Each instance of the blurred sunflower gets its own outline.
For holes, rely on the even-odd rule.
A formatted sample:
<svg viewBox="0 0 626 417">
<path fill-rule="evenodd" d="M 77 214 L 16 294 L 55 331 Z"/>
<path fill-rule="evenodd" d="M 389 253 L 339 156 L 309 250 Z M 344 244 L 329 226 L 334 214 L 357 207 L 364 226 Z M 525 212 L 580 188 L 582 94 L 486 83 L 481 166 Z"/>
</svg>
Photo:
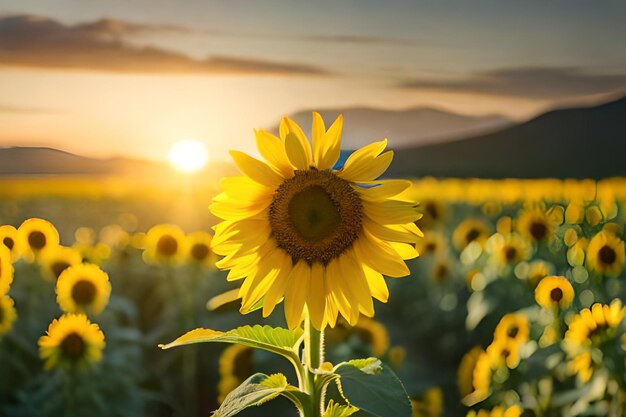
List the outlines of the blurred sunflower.
<svg viewBox="0 0 626 417">
<path fill-rule="evenodd" d="M 111 286 L 109 280 L 108 275 L 96 265 L 92 264 L 78 264 L 68 268 L 61 273 L 58 279 L 56 287 L 57 295 L 57 301 L 62 310 L 69 313 L 80 312 L 90 312 L 96 315 L 101 313 L 106 306 L 108 302 L 111 290 Z"/>
<path fill-rule="evenodd" d="M 570 358 L 568 365 L 570 372 L 578 375 L 582 382 L 586 382 L 590 379 L 593 373 L 592 349 L 602 347 L 607 341 L 612 340 L 616 337 L 616 330 L 626 315 L 626 308 L 622 307 L 621 300 L 616 299 L 609 305 L 594 304 L 591 308 L 585 308 L 575 315 L 571 322 L 563 340 L 563 348 Z"/>
<path fill-rule="evenodd" d="M 437 231 L 428 231 L 424 234 L 423 238 L 418 241 L 416 245 L 416 248 L 420 256 L 431 255 L 439 256 L 442 254 L 447 252 L 448 246 L 445 236 L 441 232 Z"/>
<path fill-rule="evenodd" d="M 105 344 L 104 335 L 97 324 L 90 322 L 84 314 L 64 314 L 58 319 L 54 319 L 48 328 L 47 334 L 41 337 L 38 342 L 40 356 L 45 362 L 45 368 L 50 369 L 54 367 L 65 368 L 84 368 L 101 360 Z"/>
<path fill-rule="evenodd" d="M 447 257 L 442 256 L 437 258 L 433 266 L 432 273 L 432 277 L 436 283 L 441 284 L 445 282 L 448 279 L 452 272 L 451 260 Z"/>
<path fill-rule="evenodd" d="M 502 406 L 496 406 L 490 411 L 483 409 L 476 410 L 472 410 L 468 411 L 466 417 L 520 417 L 523 411 L 521 407 L 516 405 L 506 408 Z"/>
<path fill-rule="evenodd" d="M 2 225 L 0 228 L 0 245 L 5 247 L 11 252 L 12 258 L 13 263 L 20 257 L 21 253 L 21 247 L 17 229 L 11 225 Z"/>
<path fill-rule="evenodd" d="M 541 307 L 548 308 L 553 308 L 557 307 L 562 308 L 566 308 L 571 305 L 574 295 L 574 290 L 570 282 L 564 276 L 547 276 L 540 281 L 535 291 L 535 300 Z"/>
<path fill-rule="evenodd" d="M 505 366 L 510 369 L 516 368 L 520 360 L 520 352 L 519 350 L 520 344 L 515 341 L 515 339 L 496 339 L 487 347 L 486 352 L 489 356 L 492 364 L 493 364 L 497 367 Z"/>
<path fill-rule="evenodd" d="M 544 209 L 540 207 L 536 207 L 532 208 L 527 208 L 522 210 L 516 222 L 518 233 L 536 242 L 541 242 L 549 240 L 553 235 L 555 229 L 555 225 L 551 220 Z"/>
<path fill-rule="evenodd" d="M 327 131 L 320 115 L 313 113 L 313 150 L 299 125 L 284 117 L 279 128 L 280 138 L 263 131 L 256 131 L 257 146 L 266 163 L 240 152 L 232 151 L 231 155 L 244 176 L 222 179 L 223 192 L 215 198 L 210 208 L 213 214 L 225 220 L 216 226 L 212 245 L 215 252 L 226 257 L 217 263 L 219 268 L 230 269 L 228 280 L 245 279 L 240 289 L 243 313 L 248 312 L 258 301 L 263 300 L 263 315 L 267 317 L 284 297 L 287 323 L 290 328 L 298 326 L 306 312 L 317 329 L 335 325 L 339 313 L 352 325 L 357 323 L 360 314 L 374 316 L 373 297 L 385 303 L 389 297 L 388 289 L 383 276 L 402 277 L 411 273 L 404 261 L 419 256 L 413 245 L 423 235 L 414 223 L 421 216 L 414 202 L 395 198 L 412 185 L 408 180 L 376 180 L 392 162 L 393 151 L 383 152 L 387 144 L 386 140 L 374 143 L 352 153 L 340 170 L 333 169 L 340 156 L 341 115 Z"/>
<path fill-rule="evenodd" d="M 448 212 L 447 206 L 443 201 L 435 199 L 427 199 L 422 201 L 420 205 L 420 211 L 423 215 L 419 221 L 419 225 L 425 229 L 429 229 L 438 223 L 443 221 L 447 218 Z"/>
<path fill-rule="evenodd" d="M 619 275 L 624 267 L 625 257 L 625 249 L 624 242 L 616 235 L 606 230 L 602 230 L 592 238 L 588 245 L 586 258 L 590 268 L 600 273 L 615 277 Z"/>
<path fill-rule="evenodd" d="M 412 417 L 440 417 L 443 413 L 444 403 L 443 392 L 440 387 L 433 387 L 426 390 L 421 396 L 416 399 L 411 399 Z"/>
<path fill-rule="evenodd" d="M 204 266 L 214 266 L 217 260 L 215 255 L 210 246 L 212 237 L 209 233 L 202 231 L 197 231 L 187 235 L 186 240 L 186 247 L 188 252 L 187 259 L 196 264 Z"/>
<path fill-rule="evenodd" d="M 23 222 L 18 229 L 19 244 L 23 252 L 23 256 L 27 261 L 32 262 L 39 253 L 45 248 L 57 246 L 60 240 L 58 232 L 52 223 L 42 219 L 36 218 L 31 218 Z"/>
<path fill-rule="evenodd" d="M 11 261 L 12 259 L 10 251 L 4 246 L 0 246 L 0 296 L 8 292 L 13 281 L 14 275 L 14 269 L 13 265 Z"/>
<path fill-rule="evenodd" d="M 185 245 L 186 244 L 184 232 L 178 226 L 166 224 L 161 224 L 153 227 L 146 233 L 145 240 L 145 249 L 143 255 L 144 260 L 149 263 L 156 264 L 167 264 L 174 265 L 183 262 L 187 253 Z"/>
<path fill-rule="evenodd" d="M 79 252 L 82 258 L 83 262 L 101 265 L 110 258 L 111 252 L 111 248 L 106 244 L 102 242 L 92 243 L 83 243 L 77 242 L 71 247 Z"/>
<path fill-rule="evenodd" d="M 492 384 L 493 373 L 497 365 L 493 360 L 491 355 L 483 351 L 478 356 L 472 374 L 472 384 L 474 391 L 465 398 L 464 401 L 469 401 L 473 403 L 478 402 L 488 397 Z"/>
<path fill-rule="evenodd" d="M 390 343 L 387 328 L 381 323 L 367 317 L 361 317 L 355 326 L 353 326 L 352 331 L 358 335 L 371 349 L 372 355 L 376 357 L 382 357 L 387 352 Z"/>
<path fill-rule="evenodd" d="M 529 325 L 527 316 L 520 313 L 510 313 L 505 315 L 504 315 L 496 327 L 494 333 L 494 340 L 508 341 L 509 340 L 517 344 L 526 343 L 529 339 Z"/>
<path fill-rule="evenodd" d="M 486 352 L 479 346 L 475 346 L 462 357 L 457 373 L 457 383 L 461 397 L 462 398 L 472 393 L 475 389 L 473 382 L 473 373 L 479 357 Z"/>
<path fill-rule="evenodd" d="M 492 259 L 494 263 L 501 266 L 514 265 L 529 258 L 531 254 L 531 248 L 527 240 L 516 234 L 511 233 L 506 235 L 496 234 L 489 239 L 488 248 L 492 255 Z"/>
<path fill-rule="evenodd" d="M 218 396 L 217 401 L 221 404 L 227 395 L 236 388 L 253 373 L 253 365 L 252 361 L 253 355 L 253 349 L 249 347 L 234 344 L 225 348 L 219 358 L 219 373 L 220 379 L 218 383 Z"/>
<path fill-rule="evenodd" d="M 48 247 L 41 251 L 38 261 L 42 269 L 43 276 L 53 281 L 56 281 L 64 270 L 71 266 L 81 263 L 83 258 L 77 250 L 73 248 L 64 247 L 59 245 L 59 246 Z"/>
<path fill-rule="evenodd" d="M 529 283 L 532 287 L 536 287 L 541 280 L 552 273 L 553 267 L 550 263 L 541 260 L 537 260 L 530 263 L 527 274 L 526 278 Z"/>
<path fill-rule="evenodd" d="M 14 305 L 14 300 L 7 295 L 0 295 L 0 337 L 10 331 L 12 327 L 14 322 L 17 318 L 17 314 Z"/>
<path fill-rule="evenodd" d="M 477 242 L 483 247 L 491 233 L 490 227 L 481 219 L 477 218 L 469 218 L 460 223 L 455 229 L 452 236 L 452 240 L 455 247 L 461 252 L 468 245 L 473 242 Z"/>
</svg>

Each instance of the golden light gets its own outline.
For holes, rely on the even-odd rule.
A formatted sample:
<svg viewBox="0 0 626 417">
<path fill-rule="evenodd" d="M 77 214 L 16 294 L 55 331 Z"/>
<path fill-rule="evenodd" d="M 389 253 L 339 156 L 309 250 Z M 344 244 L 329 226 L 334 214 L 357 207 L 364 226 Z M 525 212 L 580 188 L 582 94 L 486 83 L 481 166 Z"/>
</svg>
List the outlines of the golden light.
<svg viewBox="0 0 626 417">
<path fill-rule="evenodd" d="M 207 149 L 204 143 L 196 140 L 181 140 L 172 145 L 168 154 L 168 160 L 173 167 L 178 170 L 189 173 L 195 172 L 201 169 L 207 165 L 209 157 Z"/>
</svg>

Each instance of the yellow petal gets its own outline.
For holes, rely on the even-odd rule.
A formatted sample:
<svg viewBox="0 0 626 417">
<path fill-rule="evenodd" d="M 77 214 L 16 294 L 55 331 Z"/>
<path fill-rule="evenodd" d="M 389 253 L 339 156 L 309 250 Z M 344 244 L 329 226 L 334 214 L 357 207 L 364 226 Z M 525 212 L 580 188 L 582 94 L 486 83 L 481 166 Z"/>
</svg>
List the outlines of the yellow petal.
<svg viewBox="0 0 626 417">
<path fill-rule="evenodd" d="M 340 267 L 344 278 L 340 280 L 349 288 L 350 293 L 354 296 L 354 300 L 351 302 L 354 310 L 354 301 L 358 302 L 359 311 L 364 314 L 371 317 L 374 313 L 373 303 L 365 275 L 362 268 L 355 255 L 354 250 L 350 250 L 341 255 L 340 260 Z"/>
<path fill-rule="evenodd" d="M 292 268 L 292 262 L 290 257 L 283 253 L 283 258 L 281 261 L 281 266 L 277 277 L 273 284 L 265 296 L 263 304 L 263 317 L 268 317 L 273 311 L 276 306 L 284 296 L 288 283 L 289 276 Z"/>
<path fill-rule="evenodd" d="M 242 152 L 236 151 L 230 151 L 230 154 L 240 171 L 254 181 L 258 183 L 266 186 L 275 188 L 282 183 L 283 179 L 282 177 L 266 164 Z"/>
<path fill-rule="evenodd" d="M 301 260 L 293 267 L 288 278 L 287 287 L 285 291 L 285 314 L 288 327 L 292 330 L 300 324 L 304 308 L 306 295 L 309 288 L 309 282 L 311 275 L 311 269 L 305 261 Z"/>
<path fill-rule="evenodd" d="M 307 307 L 310 314 L 311 321 L 316 329 L 321 330 L 325 327 L 326 295 L 326 276 L 325 278 L 326 272 L 324 266 L 317 262 L 312 264 L 311 269 L 311 277 L 309 283 L 309 288 L 307 296 Z"/>
<path fill-rule="evenodd" d="M 310 145 L 306 136 L 300 127 L 292 120 L 286 117 L 284 117 L 281 122 L 281 130 L 280 134 L 286 145 L 288 137 L 293 136 L 300 144 L 301 148 L 305 154 L 307 163 L 306 165 L 307 169 L 312 163 L 312 154 Z M 289 157 L 289 152 L 287 149 L 287 154 Z"/>
<path fill-rule="evenodd" d="M 363 201 L 363 210 L 367 217 L 368 217 L 374 222 L 385 225 L 392 224 L 403 224 L 412 223 L 420 218 L 421 216 L 416 206 L 411 203 L 394 200 L 389 200 L 387 201 L 372 203 L 367 201 Z"/>
<path fill-rule="evenodd" d="M 393 158 L 393 152 L 389 151 L 381 155 L 380 154 L 387 145 L 387 139 L 368 145 L 352 153 L 348 158 L 342 169 L 337 174 L 342 178 L 352 182 L 371 181 L 377 178 L 387 169 Z"/>
<path fill-rule="evenodd" d="M 316 156 L 316 161 L 318 169 L 331 169 L 339 159 L 341 147 L 341 141 L 340 143 L 343 125 L 343 115 L 339 115 L 335 121 L 324 135 L 322 142 L 321 150 L 319 156 Z"/>
<path fill-rule="evenodd" d="M 399 225 L 382 225 L 372 221 L 365 221 L 363 225 L 370 233 L 381 240 L 390 241 L 414 243 L 418 242 L 420 240 L 420 236 L 415 234 L 415 232 L 410 232 Z"/>
<path fill-rule="evenodd" d="M 394 249 L 403 260 L 407 260 L 412 259 L 418 257 L 418 253 L 416 249 L 413 245 L 405 243 L 397 242 L 388 242 L 390 246 Z"/>
<path fill-rule="evenodd" d="M 386 242 L 380 240 L 373 236 L 368 231 L 364 230 L 362 235 L 354 242 L 354 248 L 359 259 L 364 263 L 376 271 L 390 277 L 403 277 L 411 273 L 405 263 L 394 249 Z"/>
<path fill-rule="evenodd" d="M 260 153 L 263 157 L 279 174 L 285 178 L 289 178 L 293 177 L 293 168 L 287 156 L 284 143 L 277 137 L 263 130 L 255 131 L 256 137 L 257 147 Z"/>
<path fill-rule="evenodd" d="M 319 113 L 313 111 L 312 122 L 312 136 L 313 154 L 316 165 L 320 163 L 319 162 L 322 158 L 324 148 L 323 137 L 326 132 L 324 121 Z"/>
<path fill-rule="evenodd" d="M 364 199 L 370 201 L 376 201 L 385 200 L 398 195 L 406 190 L 411 186 L 411 182 L 407 180 L 384 180 L 377 182 L 372 182 L 366 185 L 373 185 L 370 187 L 364 187 L 357 185 L 353 185 L 353 187 L 360 195 Z M 361 184 L 367 184 L 362 182 L 361 182 Z"/>
<path fill-rule="evenodd" d="M 285 148 L 287 156 L 289 160 L 294 167 L 299 170 L 307 170 L 309 167 L 309 162 L 305 151 L 299 139 L 295 135 L 290 133 L 287 136 L 285 140 Z"/>
<path fill-rule="evenodd" d="M 340 313 L 344 318 L 347 321 L 353 326 L 358 320 L 358 308 L 355 308 L 356 313 L 354 318 L 352 321 L 351 319 L 353 315 L 350 304 L 340 285 L 340 279 L 328 279 L 327 282 L 329 294 L 330 293 L 335 305 L 338 309 Z M 341 277 L 342 273 L 339 264 L 339 259 L 335 257 L 327 266 L 327 272 L 330 277 Z"/>
<path fill-rule="evenodd" d="M 371 293 L 373 297 L 382 302 L 385 303 L 388 301 L 389 295 L 389 291 L 385 281 L 383 277 L 379 272 L 375 271 L 367 266 L 368 265 L 363 265 L 363 270 L 367 279 L 368 285 Z"/>
</svg>

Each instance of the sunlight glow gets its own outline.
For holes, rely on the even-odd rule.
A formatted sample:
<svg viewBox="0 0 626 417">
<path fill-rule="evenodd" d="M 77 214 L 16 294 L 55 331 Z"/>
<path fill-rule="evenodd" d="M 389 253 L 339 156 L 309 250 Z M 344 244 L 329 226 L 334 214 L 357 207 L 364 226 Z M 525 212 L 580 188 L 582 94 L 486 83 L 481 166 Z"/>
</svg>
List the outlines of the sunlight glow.
<svg viewBox="0 0 626 417">
<path fill-rule="evenodd" d="M 207 165 L 209 157 L 207 149 L 204 143 L 196 140 L 182 140 L 173 144 L 168 154 L 168 159 L 171 165 L 176 169 L 185 172 L 190 173 L 198 171 Z"/>
</svg>

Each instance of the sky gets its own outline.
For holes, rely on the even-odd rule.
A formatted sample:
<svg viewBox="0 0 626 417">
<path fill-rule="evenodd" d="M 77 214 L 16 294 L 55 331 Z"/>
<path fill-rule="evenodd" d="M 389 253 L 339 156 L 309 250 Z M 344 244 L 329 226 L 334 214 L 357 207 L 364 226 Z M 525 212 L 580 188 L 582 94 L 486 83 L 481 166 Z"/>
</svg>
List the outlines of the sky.
<svg viewBox="0 0 626 417">
<path fill-rule="evenodd" d="M 363 106 L 385 109 L 404 109 L 421 105 L 469 115 L 499 114 L 521 121 L 554 107 L 605 100 L 626 92 L 626 24 L 626 2 L 615 0 L 593 2 L 586 0 L 388 0 L 295 1 L 291 0 L 21 0 L 0 2 L 0 146 L 50 146 L 93 157 L 126 156 L 163 160 L 171 144 L 182 139 L 196 139 L 206 143 L 214 160 L 226 158 L 228 149 L 251 150 L 254 145 L 253 129 L 273 127 L 284 116 L 298 111 Z"/>
</svg>

